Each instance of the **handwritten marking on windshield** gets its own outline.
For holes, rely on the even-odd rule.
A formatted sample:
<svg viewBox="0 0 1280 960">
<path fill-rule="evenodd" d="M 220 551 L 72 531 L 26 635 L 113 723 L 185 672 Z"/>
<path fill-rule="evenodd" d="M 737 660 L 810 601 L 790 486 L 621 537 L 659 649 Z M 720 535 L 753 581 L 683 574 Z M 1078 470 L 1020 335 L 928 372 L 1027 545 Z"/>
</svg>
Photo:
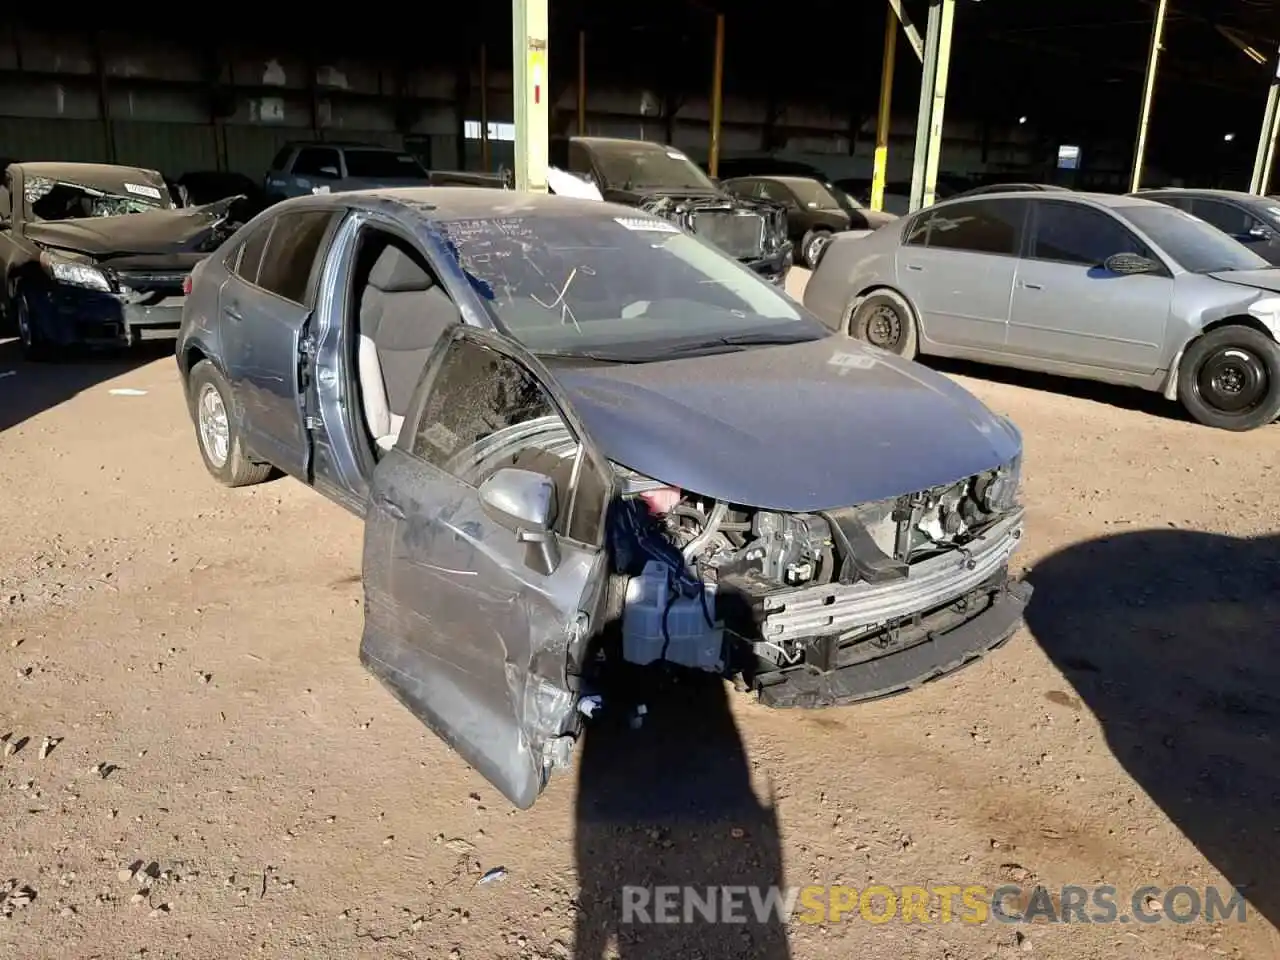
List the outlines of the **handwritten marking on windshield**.
<svg viewBox="0 0 1280 960">
<path fill-rule="evenodd" d="M 566 325 L 571 321 L 578 333 L 583 332 L 570 306 L 564 299 L 573 281 L 580 271 L 588 275 L 594 275 L 594 271 L 584 266 L 573 268 L 556 298 L 550 303 L 546 303 L 534 294 L 529 295 L 535 302 L 546 309 L 551 310 L 560 307 L 562 325 Z"/>
</svg>

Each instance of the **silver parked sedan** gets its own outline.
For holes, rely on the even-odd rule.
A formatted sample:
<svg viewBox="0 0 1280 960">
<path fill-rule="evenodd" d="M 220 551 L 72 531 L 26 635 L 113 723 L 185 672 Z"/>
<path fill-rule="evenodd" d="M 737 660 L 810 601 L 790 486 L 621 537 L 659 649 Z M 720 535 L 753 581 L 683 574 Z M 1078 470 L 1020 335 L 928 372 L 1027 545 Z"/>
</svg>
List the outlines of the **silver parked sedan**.
<svg viewBox="0 0 1280 960">
<path fill-rule="evenodd" d="M 921 354 L 955 357 L 1148 389 L 1179 401 L 1199 423 L 1239 432 L 1268 424 L 1280 416 L 1280 271 L 1237 241 L 1184 211 L 1140 198 L 1080 193 L 1029 194 L 1021 191 L 944 202 L 862 238 L 836 238 L 828 247 L 805 292 L 804 304 L 831 327 L 908 358 Z"/>
</svg>

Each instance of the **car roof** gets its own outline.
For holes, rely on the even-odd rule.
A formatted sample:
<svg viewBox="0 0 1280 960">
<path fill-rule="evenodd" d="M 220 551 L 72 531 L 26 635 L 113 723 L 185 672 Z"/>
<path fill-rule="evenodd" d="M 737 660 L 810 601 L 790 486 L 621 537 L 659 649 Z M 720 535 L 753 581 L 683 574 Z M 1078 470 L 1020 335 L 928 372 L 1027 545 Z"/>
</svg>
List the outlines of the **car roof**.
<svg viewBox="0 0 1280 960">
<path fill-rule="evenodd" d="M 935 206 L 1007 198 L 1027 200 L 1032 198 L 1031 194 L 1042 194 L 1034 198 L 1043 201 L 1078 203 L 1115 209 L 1138 206 L 1162 206 L 1157 201 L 1145 199 L 1137 196 L 1073 191 L 1035 191 L 1013 190 L 986 193 L 975 196 L 958 196 L 939 201 Z"/>
<path fill-rule="evenodd" d="M 659 142 L 632 138 L 593 136 L 573 136 L 566 139 L 571 141 L 588 145 L 643 145 L 658 150 L 679 149 Z"/>
<path fill-rule="evenodd" d="M 601 215 L 654 218 L 634 208 L 597 200 L 472 186 L 425 186 L 421 187 L 382 188 L 306 196 L 281 202 L 293 206 L 367 206 L 382 201 L 390 201 L 419 211 L 436 220 L 518 216 L 532 213 L 568 216 L 597 216 Z"/>
<path fill-rule="evenodd" d="M 146 168 L 108 164 L 49 161 L 25 161 L 10 165 L 19 168 L 26 174 L 53 179 L 74 179 L 77 175 L 119 178 L 131 175 L 141 178 L 163 178 L 158 171 Z"/>
<path fill-rule="evenodd" d="M 1265 202 L 1266 198 L 1243 191 L 1239 191 L 1211 188 L 1189 188 L 1168 187 L 1141 190 L 1131 196 L 1141 197 L 1148 194 L 1215 197 L 1245 202 Z"/>
<path fill-rule="evenodd" d="M 395 153 L 400 153 L 404 151 L 378 143 L 355 141 L 290 141 L 284 145 L 289 148 L 301 148 L 318 147 L 342 149 L 369 149 Z"/>
</svg>

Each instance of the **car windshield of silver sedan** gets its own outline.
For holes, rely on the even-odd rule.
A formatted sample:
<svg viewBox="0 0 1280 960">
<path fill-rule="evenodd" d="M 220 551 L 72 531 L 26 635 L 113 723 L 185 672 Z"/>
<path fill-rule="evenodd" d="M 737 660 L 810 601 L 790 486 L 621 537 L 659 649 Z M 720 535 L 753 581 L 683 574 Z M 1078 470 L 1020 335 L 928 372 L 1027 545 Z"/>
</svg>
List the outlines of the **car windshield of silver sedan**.
<svg viewBox="0 0 1280 960">
<path fill-rule="evenodd" d="M 437 223 L 473 284 L 487 302 L 500 329 L 537 353 L 618 358 L 648 360 L 665 351 L 696 349 L 699 344 L 738 347 L 754 344 L 816 340 L 828 334 L 826 328 L 789 298 L 705 242 L 660 219 L 639 213 L 621 216 L 607 208 L 598 214 L 553 212 L 497 218 L 441 221 Z"/>
<path fill-rule="evenodd" d="M 53 221 L 119 216 L 173 208 L 166 191 L 153 185 L 122 182 L 95 185 L 36 176 L 24 180 L 23 191 L 29 217 L 34 220 Z"/>
<path fill-rule="evenodd" d="M 1119 207 L 1116 212 L 1142 231 L 1185 269 L 1194 273 L 1265 269 L 1271 264 L 1228 235 L 1187 212 L 1166 206 L 1135 206 Z"/>
</svg>

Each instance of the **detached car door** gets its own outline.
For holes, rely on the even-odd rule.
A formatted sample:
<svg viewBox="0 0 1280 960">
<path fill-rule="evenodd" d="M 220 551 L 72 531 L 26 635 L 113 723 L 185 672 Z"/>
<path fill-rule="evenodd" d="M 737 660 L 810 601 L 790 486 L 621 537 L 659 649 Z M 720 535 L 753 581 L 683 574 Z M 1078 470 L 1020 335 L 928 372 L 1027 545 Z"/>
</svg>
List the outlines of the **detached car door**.
<svg viewBox="0 0 1280 960">
<path fill-rule="evenodd" d="M 580 727 L 578 675 L 603 611 L 608 572 L 603 542 L 605 512 L 612 495 L 613 470 L 592 446 L 542 365 L 507 341 L 473 328 L 457 327 L 436 346 L 396 445 L 379 462 L 373 475 L 364 542 L 365 623 L 360 658 L 400 701 L 520 809 L 533 805 L 554 769 L 566 765 Z"/>
<path fill-rule="evenodd" d="M 307 481 L 310 447 L 304 407 L 306 336 L 321 265 L 336 216 L 332 210 L 306 210 L 279 214 L 256 226 L 228 263 L 231 274 L 219 294 L 225 372 L 232 387 L 246 444 L 257 456 L 299 479 Z"/>
</svg>

